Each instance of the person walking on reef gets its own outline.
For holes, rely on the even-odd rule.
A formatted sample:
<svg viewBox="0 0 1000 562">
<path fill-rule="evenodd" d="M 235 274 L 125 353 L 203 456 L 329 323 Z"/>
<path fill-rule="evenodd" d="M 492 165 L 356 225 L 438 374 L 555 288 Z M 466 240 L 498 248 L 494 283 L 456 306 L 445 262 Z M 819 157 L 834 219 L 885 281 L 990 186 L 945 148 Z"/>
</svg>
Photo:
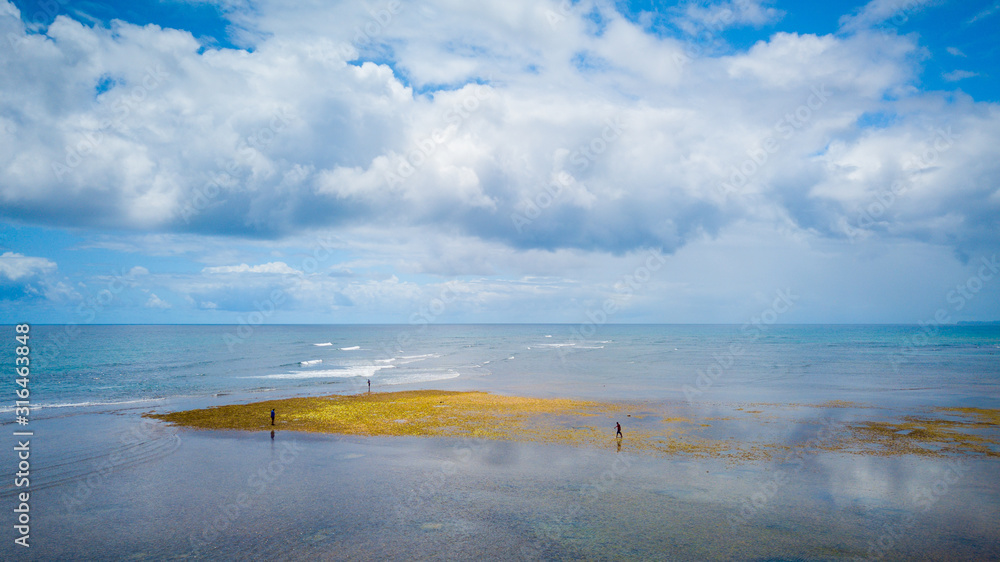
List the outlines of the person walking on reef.
<svg viewBox="0 0 1000 562">
<path fill-rule="evenodd" d="M 271 425 L 274 425 L 275 417 L 275 411 L 272 407 L 272 409 L 270 413 L 271 421 Z"/>
<path fill-rule="evenodd" d="M 616 422 L 616 438 L 623 437 L 621 429 L 620 423 Z"/>
</svg>

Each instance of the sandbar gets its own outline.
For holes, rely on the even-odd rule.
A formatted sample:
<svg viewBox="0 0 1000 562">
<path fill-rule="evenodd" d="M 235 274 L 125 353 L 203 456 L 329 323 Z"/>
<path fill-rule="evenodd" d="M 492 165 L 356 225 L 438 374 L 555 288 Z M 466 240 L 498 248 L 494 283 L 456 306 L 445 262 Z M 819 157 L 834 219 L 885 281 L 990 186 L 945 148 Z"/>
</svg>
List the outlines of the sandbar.
<svg viewBox="0 0 1000 562">
<path fill-rule="evenodd" d="M 754 404 L 749 408 L 735 408 L 729 417 L 684 417 L 665 404 L 635 402 L 604 402 L 569 399 L 508 396 L 479 391 L 416 390 L 283 399 L 150 415 L 146 416 L 188 428 L 254 431 L 281 430 L 363 436 L 406 436 L 467 438 L 548 443 L 597 448 L 615 447 L 658 456 L 714 457 L 734 461 L 793 459 L 805 452 L 823 451 L 882 456 L 911 455 L 1000 457 L 1000 417 L 997 410 L 933 407 L 892 418 L 858 419 L 843 421 L 819 420 L 814 438 L 798 442 L 772 437 L 766 429 L 783 410 L 822 407 L 850 408 L 857 413 L 870 407 L 861 404 L 803 405 Z M 615 421 L 624 426 L 625 438 L 615 439 Z M 276 410 L 276 423 L 271 426 L 270 409 Z M 735 422 L 741 431 L 730 431 Z"/>
</svg>

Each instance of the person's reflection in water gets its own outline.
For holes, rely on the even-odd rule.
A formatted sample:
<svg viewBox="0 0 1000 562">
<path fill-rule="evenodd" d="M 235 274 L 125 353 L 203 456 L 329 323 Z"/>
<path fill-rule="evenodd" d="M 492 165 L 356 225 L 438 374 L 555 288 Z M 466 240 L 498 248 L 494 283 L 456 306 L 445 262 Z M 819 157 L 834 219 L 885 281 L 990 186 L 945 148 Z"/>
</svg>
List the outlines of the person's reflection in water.
<svg viewBox="0 0 1000 562">
<path fill-rule="evenodd" d="M 271 430 L 270 435 L 271 440 L 274 440 L 275 435 L 275 431 L 273 430 Z"/>
</svg>

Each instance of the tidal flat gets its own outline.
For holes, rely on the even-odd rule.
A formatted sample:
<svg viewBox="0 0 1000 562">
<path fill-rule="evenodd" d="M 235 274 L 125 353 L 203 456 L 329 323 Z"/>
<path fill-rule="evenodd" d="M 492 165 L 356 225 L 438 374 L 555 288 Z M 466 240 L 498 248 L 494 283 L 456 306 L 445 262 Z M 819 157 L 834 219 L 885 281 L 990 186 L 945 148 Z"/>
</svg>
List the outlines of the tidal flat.
<svg viewBox="0 0 1000 562">
<path fill-rule="evenodd" d="M 622 423 L 629 451 L 648 455 L 710 457 L 728 460 L 786 460 L 806 452 L 826 451 L 879 456 L 910 455 L 1000 457 L 1000 415 L 996 409 L 931 407 L 894 413 L 862 404 L 839 402 L 816 404 L 748 404 L 733 408 L 728 415 L 710 416 L 679 415 L 672 405 L 629 401 L 602 401 L 511 396 L 479 391 L 418 390 L 284 399 L 149 415 L 149 417 L 178 425 L 203 429 L 256 431 L 279 430 L 362 436 L 397 436 L 467 438 L 556 444 L 600 449 L 615 441 L 614 423 Z M 769 425 L 779 423 L 794 409 L 850 410 L 855 415 L 843 420 L 821 419 L 815 437 L 797 442 L 770 437 Z M 272 409 L 277 413 L 273 426 L 269 414 Z"/>
</svg>

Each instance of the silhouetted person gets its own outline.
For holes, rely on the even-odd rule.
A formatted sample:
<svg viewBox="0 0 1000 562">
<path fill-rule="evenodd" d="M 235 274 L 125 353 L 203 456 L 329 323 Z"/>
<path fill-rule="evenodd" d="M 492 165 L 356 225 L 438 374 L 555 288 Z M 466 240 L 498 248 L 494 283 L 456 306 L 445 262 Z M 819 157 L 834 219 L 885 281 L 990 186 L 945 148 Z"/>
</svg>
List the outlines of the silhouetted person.
<svg viewBox="0 0 1000 562">
<path fill-rule="evenodd" d="M 271 425 L 274 425 L 275 417 L 275 411 L 273 408 L 270 413 L 271 421 Z"/>
<path fill-rule="evenodd" d="M 369 394 L 371 389 L 371 384 L 370 379 L 367 379 L 368 389 Z"/>
<path fill-rule="evenodd" d="M 616 422 L 616 438 L 621 437 L 623 437 L 621 429 L 620 423 Z"/>
</svg>

